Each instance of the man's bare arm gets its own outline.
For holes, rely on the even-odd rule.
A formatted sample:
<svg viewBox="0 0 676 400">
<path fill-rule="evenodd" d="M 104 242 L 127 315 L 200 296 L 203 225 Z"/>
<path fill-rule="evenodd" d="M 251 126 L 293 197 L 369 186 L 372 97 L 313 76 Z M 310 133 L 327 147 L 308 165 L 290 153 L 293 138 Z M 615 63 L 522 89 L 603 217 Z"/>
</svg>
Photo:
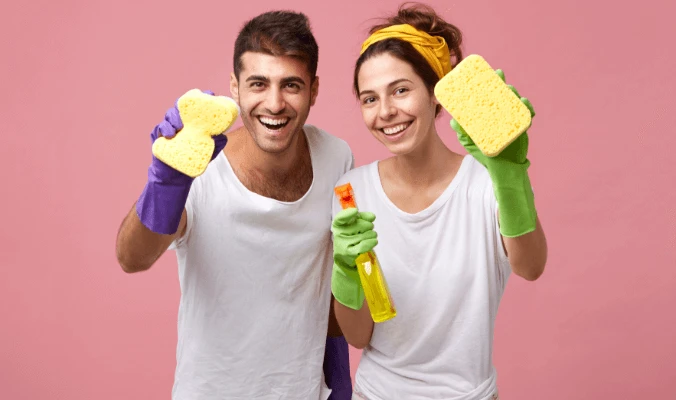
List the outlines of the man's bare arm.
<svg viewBox="0 0 676 400">
<path fill-rule="evenodd" d="M 138 272 L 148 270 L 160 257 L 174 240 L 182 236 L 185 232 L 187 219 L 185 209 L 183 211 L 179 225 L 176 233 L 169 235 L 155 233 L 146 227 L 140 220 L 137 214 L 135 204 L 123 221 L 118 232 L 116 243 L 116 253 L 119 264 L 125 272 L 130 273 Z"/>
<path fill-rule="evenodd" d="M 334 299 L 333 295 L 331 296 L 330 307 L 328 327 L 328 331 L 327 336 L 330 337 L 338 337 L 343 336 L 342 331 L 338 323 L 335 315 L 334 304 Z"/>
</svg>

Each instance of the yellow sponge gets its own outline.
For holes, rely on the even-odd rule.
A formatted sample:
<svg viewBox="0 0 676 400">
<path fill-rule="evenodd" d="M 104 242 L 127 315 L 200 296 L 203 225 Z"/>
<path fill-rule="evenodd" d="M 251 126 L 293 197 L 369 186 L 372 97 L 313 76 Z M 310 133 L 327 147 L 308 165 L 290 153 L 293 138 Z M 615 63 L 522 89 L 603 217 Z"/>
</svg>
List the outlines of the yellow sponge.
<svg viewBox="0 0 676 400">
<path fill-rule="evenodd" d="M 464 129 L 484 155 L 491 157 L 496 156 L 510 144 L 531 125 L 531 115 L 529 110 L 483 58 L 478 55 L 470 55 L 459 63 L 456 67 L 439 81 L 435 87 L 434 93 L 437 99 L 441 104 Z"/>
<path fill-rule="evenodd" d="M 172 138 L 158 137 L 153 144 L 152 149 L 153 154 L 160 160 L 175 169 L 191 177 L 195 178 L 203 173 L 211 160 L 215 146 L 212 137 L 225 132 L 237 119 L 239 112 L 238 107 L 234 100 L 224 96 L 214 96 L 204 93 L 198 89 L 192 89 L 180 97 L 177 102 L 177 106 L 184 128 Z"/>
</svg>

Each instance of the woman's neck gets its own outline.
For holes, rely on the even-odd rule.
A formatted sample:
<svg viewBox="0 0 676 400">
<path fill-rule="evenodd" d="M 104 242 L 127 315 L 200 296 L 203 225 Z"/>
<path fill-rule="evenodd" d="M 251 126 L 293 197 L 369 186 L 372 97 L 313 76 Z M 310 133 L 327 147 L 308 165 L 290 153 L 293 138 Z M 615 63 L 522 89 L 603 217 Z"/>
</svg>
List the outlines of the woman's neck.
<svg viewBox="0 0 676 400">
<path fill-rule="evenodd" d="M 454 170 L 460 156 L 448 149 L 436 132 L 436 128 L 426 137 L 430 138 L 424 143 L 421 143 L 414 151 L 408 154 L 395 156 L 391 160 L 391 172 L 408 187 L 417 188 L 424 188 L 436 185 L 438 182 L 448 180 L 449 171 Z"/>
</svg>

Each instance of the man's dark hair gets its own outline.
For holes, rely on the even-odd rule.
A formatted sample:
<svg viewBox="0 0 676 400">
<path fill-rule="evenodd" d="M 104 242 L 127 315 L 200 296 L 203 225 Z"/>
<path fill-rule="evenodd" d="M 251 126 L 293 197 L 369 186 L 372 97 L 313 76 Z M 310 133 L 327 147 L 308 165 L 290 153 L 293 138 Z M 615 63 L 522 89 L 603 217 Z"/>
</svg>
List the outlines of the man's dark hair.
<svg viewBox="0 0 676 400">
<path fill-rule="evenodd" d="M 260 15 L 247 22 L 239 33 L 235 42 L 234 59 L 234 73 L 238 80 L 242 67 L 242 55 L 246 52 L 255 52 L 267 54 L 274 56 L 288 56 L 296 58 L 306 63 L 310 76 L 314 79 L 316 75 L 318 59 L 318 46 L 311 30 L 309 20 L 304 14 L 290 11 L 271 11 Z"/>
</svg>

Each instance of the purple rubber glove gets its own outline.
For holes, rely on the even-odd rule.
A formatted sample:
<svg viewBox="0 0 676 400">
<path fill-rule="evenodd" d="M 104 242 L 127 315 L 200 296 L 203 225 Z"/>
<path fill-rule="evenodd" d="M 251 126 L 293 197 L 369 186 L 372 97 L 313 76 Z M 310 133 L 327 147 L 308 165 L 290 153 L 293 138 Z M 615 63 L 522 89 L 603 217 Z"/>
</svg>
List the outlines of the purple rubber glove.
<svg viewBox="0 0 676 400">
<path fill-rule="evenodd" d="M 140 220 L 151 231 L 162 234 L 173 234 L 177 231 L 193 180 L 194 179 L 172 168 L 158 159 L 153 155 L 151 164 L 148 170 L 148 180 L 144 189 L 136 204 L 136 210 Z M 167 111 L 163 121 L 155 127 L 151 134 L 151 146 L 160 135 L 169 138 L 174 136 L 184 127 L 180 116 L 176 101 L 174 106 Z M 223 134 L 214 137 L 215 147 L 211 161 L 223 150 L 227 142 L 227 137 Z M 203 93 L 214 95 L 210 90 Z"/>
<path fill-rule="evenodd" d="M 324 362 L 323 366 L 326 384 L 333 391 L 329 397 L 328 400 L 350 400 L 352 397 L 352 384 L 350 372 L 348 344 L 343 336 L 337 337 L 327 337 Z"/>
</svg>

